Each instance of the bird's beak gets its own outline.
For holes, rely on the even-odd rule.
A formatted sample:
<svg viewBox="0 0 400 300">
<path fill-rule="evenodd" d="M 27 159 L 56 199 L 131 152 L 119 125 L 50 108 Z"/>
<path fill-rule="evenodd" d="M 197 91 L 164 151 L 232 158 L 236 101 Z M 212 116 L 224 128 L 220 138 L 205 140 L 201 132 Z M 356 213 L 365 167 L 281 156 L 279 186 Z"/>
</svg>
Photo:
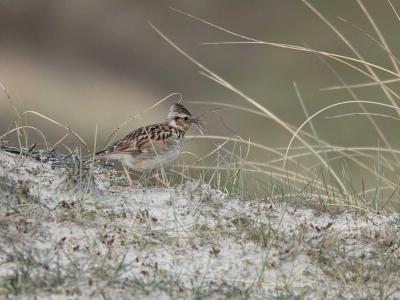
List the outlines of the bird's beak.
<svg viewBox="0 0 400 300">
<path fill-rule="evenodd" d="M 200 118 L 191 118 L 190 121 L 190 125 L 194 125 L 195 128 L 202 134 L 204 134 L 202 128 L 202 122 Z"/>
<path fill-rule="evenodd" d="M 200 124 L 202 123 L 200 119 L 198 118 L 191 118 L 189 121 L 190 124 L 195 124 L 193 125 Z"/>
</svg>

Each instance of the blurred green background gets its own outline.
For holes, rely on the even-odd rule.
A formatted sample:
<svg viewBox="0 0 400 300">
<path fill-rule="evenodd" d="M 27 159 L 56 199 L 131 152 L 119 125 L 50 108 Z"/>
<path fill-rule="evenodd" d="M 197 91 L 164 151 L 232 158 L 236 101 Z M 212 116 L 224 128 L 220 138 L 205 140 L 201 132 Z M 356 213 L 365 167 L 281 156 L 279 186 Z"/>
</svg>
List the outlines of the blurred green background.
<svg viewBox="0 0 400 300">
<path fill-rule="evenodd" d="M 301 1 L 286 0 L 240 1 L 235 0 L 203 1 L 190 0 L 138 1 L 71 0 L 67 1 L 19 0 L 1 0 L 0 5 L 0 79 L 20 110 L 35 110 L 70 126 L 92 145 L 97 123 L 99 144 L 123 121 L 140 112 L 172 92 L 181 92 L 185 101 L 215 101 L 253 107 L 236 95 L 201 75 L 196 67 L 163 40 L 149 25 L 150 21 L 181 47 L 202 63 L 286 121 L 297 126 L 306 119 L 293 87 L 293 82 L 297 83 L 310 114 L 332 103 L 353 99 L 346 91 L 322 92 L 320 88 L 340 84 L 324 63 L 314 54 L 261 45 L 202 45 L 201 42 L 235 41 L 239 39 L 173 11 L 169 7 L 174 7 L 219 25 L 235 32 L 265 41 L 298 45 L 354 57 L 354 55 L 329 27 Z M 320 0 L 310 2 L 345 35 L 368 61 L 393 70 L 387 54 L 367 34 L 377 37 L 356 1 L 348 0 Z M 229 136 L 237 135 L 272 147 L 287 146 L 291 136 L 270 120 L 241 112 L 221 111 L 204 116 L 206 133 Z M 314 123 L 320 137 L 333 144 L 341 146 L 377 146 L 383 144 L 364 116 L 353 116 L 337 119 L 317 118 Z M 387 0 L 362 1 L 381 30 L 395 55 L 400 51 L 399 29 L 400 23 Z M 120 131 L 120 136 L 145 123 L 157 122 L 164 119 L 171 99 Z M 12 128 L 15 115 L 4 94 L 0 94 L 0 134 Z M 371 81 L 353 69 L 328 60 L 348 84 Z M 378 122 L 392 144 L 398 148 L 397 128 L 398 121 L 379 117 Z M 49 123 L 30 117 L 29 122 L 44 131 L 54 143 L 63 135 L 63 131 Z M 389 103 L 382 91 L 376 87 L 355 90 L 360 99 Z M 361 111 L 355 104 L 330 110 L 324 116 Z M 210 149 L 214 143 L 192 140 L 186 145 L 191 151 L 200 152 L 198 146 L 207 143 Z M 213 108 L 208 105 L 187 105 L 194 114 Z M 371 107 L 371 111 L 396 115 L 394 111 Z M 72 137 L 65 142 L 70 148 L 77 144 Z M 393 5 L 400 9 L 400 1 L 392 0 Z M 378 71 L 383 79 L 393 77 Z M 255 158 L 261 161 L 269 157 Z M 396 83 L 390 86 L 397 89 Z"/>
</svg>

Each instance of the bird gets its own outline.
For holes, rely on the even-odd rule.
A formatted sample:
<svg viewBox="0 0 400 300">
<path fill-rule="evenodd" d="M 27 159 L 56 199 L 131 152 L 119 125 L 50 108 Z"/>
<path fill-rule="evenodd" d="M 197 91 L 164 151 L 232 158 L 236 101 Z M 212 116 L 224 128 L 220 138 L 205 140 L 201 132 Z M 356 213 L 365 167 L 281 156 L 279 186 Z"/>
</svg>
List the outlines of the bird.
<svg viewBox="0 0 400 300">
<path fill-rule="evenodd" d="M 105 159 L 116 160 L 121 163 L 130 187 L 135 188 L 139 187 L 133 183 L 128 170 L 129 169 L 143 173 L 150 171 L 154 173 L 154 177 L 165 186 L 168 185 L 158 176 L 158 170 L 169 167 L 178 157 L 182 150 L 185 134 L 192 125 L 200 124 L 200 119 L 193 117 L 191 113 L 180 103 L 174 103 L 170 108 L 165 122 L 144 126 L 132 131 L 123 138 L 95 154 L 95 159 Z"/>
</svg>

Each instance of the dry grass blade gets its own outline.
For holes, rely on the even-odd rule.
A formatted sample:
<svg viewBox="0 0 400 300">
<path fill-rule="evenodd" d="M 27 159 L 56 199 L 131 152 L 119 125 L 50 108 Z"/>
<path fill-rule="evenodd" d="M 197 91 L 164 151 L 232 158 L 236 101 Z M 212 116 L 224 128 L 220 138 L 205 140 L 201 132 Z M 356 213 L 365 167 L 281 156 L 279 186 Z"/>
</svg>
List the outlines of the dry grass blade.
<svg viewBox="0 0 400 300">
<path fill-rule="evenodd" d="M 259 42 L 257 41 L 259 40 L 242 35 L 221 27 L 217 25 L 200 18 L 183 11 L 173 7 L 170 7 L 170 9 L 174 11 L 184 15 L 201 22 L 208 25 L 212 27 L 223 31 L 227 33 L 241 38 L 244 39 L 255 42 Z"/>
<path fill-rule="evenodd" d="M 246 39 L 246 42 L 228 42 L 206 43 L 207 44 L 237 44 L 246 43 L 262 44 L 302 51 L 311 52 L 324 56 L 326 56 L 345 64 L 352 68 L 353 68 L 370 78 L 378 82 L 385 94 L 393 105 L 397 107 L 397 105 L 391 95 L 394 95 L 398 100 L 400 97 L 395 92 L 384 85 L 373 70 L 373 68 L 384 71 L 397 77 L 399 77 L 398 73 L 392 71 L 374 64 L 367 62 L 344 36 L 325 18 L 314 7 L 304 0 L 303 2 L 327 24 L 345 43 L 356 55 L 359 59 L 322 51 L 319 51 L 309 48 L 283 44 L 265 42 L 250 38 L 244 36 L 233 32 L 214 24 L 176 9 L 174 10 L 208 25 L 235 36 Z M 393 148 L 385 136 L 371 116 L 368 116 L 370 121 L 385 144 L 389 148 Z M 345 61 L 345 60 L 360 63 L 366 67 L 370 74 Z M 398 156 L 393 156 L 397 163 L 400 163 Z M 359 104 L 365 113 L 367 111 L 360 102 Z"/>
<path fill-rule="evenodd" d="M 353 157 L 358 156 L 369 158 L 371 161 L 375 161 L 375 157 L 362 151 L 371 152 L 371 151 L 378 152 L 383 152 L 400 154 L 400 152 L 392 149 L 379 148 L 373 147 L 340 147 L 330 146 L 330 148 L 326 148 L 318 151 L 318 153 L 329 153 L 336 152 L 341 155 L 336 158 L 330 158 L 329 161 L 336 159 L 345 157 L 349 159 L 357 164 L 356 160 Z M 393 166 L 393 162 L 382 156 L 381 159 L 383 160 L 384 166 L 392 172 L 395 172 L 395 168 Z M 305 152 L 293 155 L 287 157 L 291 159 L 301 158 L 312 155 L 312 153 L 308 152 Z M 280 157 L 279 159 L 275 159 L 270 161 L 271 164 L 281 162 L 285 159 Z M 362 167 L 372 174 L 376 173 L 370 168 Z M 321 164 L 310 165 L 311 169 L 320 165 Z M 347 154 L 348 151 L 351 154 Z"/>
<path fill-rule="evenodd" d="M 381 84 L 375 81 L 373 82 L 368 82 L 356 84 L 352 84 L 343 86 L 344 85 L 321 88 L 320 91 L 328 91 L 337 90 L 348 89 L 361 88 L 375 86 Z M 393 78 L 395 79 L 382 80 L 381 82 L 385 84 L 399 82 L 400 80 L 399 78 Z"/>
<path fill-rule="evenodd" d="M 21 129 L 31 129 L 37 132 L 42 138 L 47 148 L 49 145 L 45 136 L 44 133 L 35 127 L 31 126 L 19 126 L 21 127 L 17 127 L 7 132 L 0 136 L 0 140 L 1 140 L 10 134 L 16 131 L 18 132 Z"/>
<path fill-rule="evenodd" d="M 159 35 L 179 52 L 192 62 L 203 70 L 208 77 L 241 97 L 262 111 L 274 121 L 288 131 L 293 134 L 293 131 L 288 124 L 256 101 L 251 98 L 238 89 L 233 86 L 218 75 L 200 63 L 180 48 L 159 30 L 155 26 L 150 23 L 150 25 Z M 315 154 L 315 155 L 321 162 L 329 171 L 333 176 L 338 184 L 342 189 L 344 193 L 347 189 L 333 169 L 329 167 L 322 157 L 318 155 L 310 145 L 302 138 L 296 134 L 296 138 L 302 143 L 311 151 Z"/>
<path fill-rule="evenodd" d="M 303 98 L 297 85 L 296 82 L 293 82 L 294 90 L 295 88 L 296 95 L 300 103 L 306 118 L 310 117 L 306 106 L 304 102 Z M 313 123 L 313 122 L 310 121 L 309 125 L 310 125 L 313 135 L 318 143 L 320 148 L 323 146 L 323 143 L 322 143 L 320 138 L 319 137 L 316 129 Z"/>
<path fill-rule="evenodd" d="M 200 158 L 199 158 L 194 162 L 191 164 L 193 165 L 197 164 L 202 161 L 211 156 L 215 153 L 219 151 L 223 146 L 229 142 L 229 140 L 228 139 L 223 142 L 223 143 L 219 145 L 214 149 L 207 154 L 203 156 Z"/>
<path fill-rule="evenodd" d="M 321 109 L 312 115 L 303 122 L 296 131 L 295 135 L 312 119 L 323 112 L 330 109 L 331 108 L 344 105 L 351 104 L 359 103 L 361 102 L 365 104 L 369 104 L 381 106 L 396 109 L 396 110 L 399 108 L 394 106 L 377 102 L 371 101 L 367 101 L 354 100 L 350 101 L 346 101 L 337 103 L 327 106 L 322 109 Z M 292 142 L 293 142 L 295 137 L 293 136 L 290 141 L 287 148 L 285 156 L 285 161 L 288 156 Z M 395 185 L 394 183 L 384 178 L 384 179 L 390 183 L 390 184 Z"/>
<path fill-rule="evenodd" d="M 24 111 L 22 115 L 32 114 L 40 117 L 50 122 L 63 128 L 68 132 L 66 133 L 70 133 L 76 138 L 85 146 L 88 153 L 90 153 L 90 150 L 87 144 L 83 139 L 82 137 L 81 137 L 74 131 L 68 126 L 56 121 L 53 119 L 35 111 Z M 60 143 L 60 140 L 59 142 L 56 143 Z"/>
<path fill-rule="evenodd" d="M 18 117 L 18 119 L 22 119 L 20 114 L 17 108 L 16 107 L 16 106 L 7 90 L 1 81 L 0 82 L 0 87 L 3 91 L 6 96 L 6 97 L 9 102 L 15 113 Z"/>
<path fill-rule="evenodd" d="M 365 61 L 364 57 L 357 50 L 343 34 L 330 22 L 313 6 L 306 0 L 301 1 L 307 5 L 332 31 L 336 34 L 361 61 Z M 377 81 L 382 90 L 393 106 L 398 107 L 397 103 L 394 100 L 390 92 L 388 91 L 386 85 L 382 84 L 380 79 L 374 70 L 367 64 L 363 64 L 371 75 L 372 75 L 373 79 Z M 386 147 L 393 148 L 379 127 L 370 115 L 368 118 L 383 141 Z M 358 104 L 364 112 L 368 112 L 366 109 L 361 102 Z M 393 156 L 397 163 L 400 163 L 399 157 Z M 400 111 L 396 109 L 396 112 L 400 115 Z M 386 49 L 389 53 L 390 53 L 390 50 Z M 399 72 L 396 73 L 399 74 Z"/>
<path fill-rule="evenodd" d="M 380 66 L 369 62 L 346 56 L 310 48 L 293 45 L 275 43 L 259 41 L 255 42 L 248 41 L 244 42 L 230 41 L 226 41 L 222 42 L 213 42 L 201 43 L 207 45 L 217 45 L 252 44 L 257 44 L 266 45 L 288 49 L 293 50 L 307 52 L 321 55 L 330 58 L 335 61 L 339 62 L 351 68 L 356 70 L 367 77 L 376 80 L 373 76 L 352 64 L 349 62 L 354 62 L 369 66 L 376 69 L 397 77 L 400 77 L 400 74 L 396 74 L 396 73 Z M 386 90 L 392 95 L 399 99 L 400 99 L 400 95 L 399 95 L 389 88 L 390 87 L 385 86 Z M 376 81 L 378 86 L 384 85 L 384 81 Z"/>
<path fill-rule="evenodd" d="M 390 0 L 387 0 L 392 9 L 396 16 L 398 21 L 400 22 L 400 17 L 397 11 L 393 5 Z"/>
<path fill-rule="evenodd" d="M 400 121 L 400 118 L 384 114 L 374 113 L 367 113 L 361 112 L 363 113 L 357 112 L 359 113 L 349 113 L 337 115 L 331 116 L 326 116 L 322 118 L 329 119 L 333 119 L 345 117 L 351 116 L 366 115 L 370 115 L 387 118 L 392 119 L 398 121 Z"/>
<path fill-rule="evenodd" d="M 344 18 L 340 17 L 338 17 L 338 19 L 348 24 L 349 24 L 357 30 L 359 31 L 375 44 L 380 48 L 389 56 L 398 64 L 399 63 L 399 59 L 392 54 L 384 45 L 370 34 L 364 30 L 364 29 L 359 26 L 358 26 Z"/>
<path fill-rule="evenodd" d="M 296 186 L 296 181 L 304 185 L 309 185 L 310 179 L 314 176 L 311 173 L 303 175 L 303 174 L 298 172 L 285 169 L 272 165 L 271 162 L 263 163 L 245 160 L 242 164 L 244 166 L 240 168 L 247 171 L 252 171 L 269 176 L 274 173 L 274 179 L 278 179 L 283 183 L 286 181 L 287 184 L 288 175 L 292 176 L 293 184 L 291 186 L 301 190 L 305 186 Z M 315 186 L 321 189 L 324 187 L 322 182 L 315 178 L 313 178 Z M 227 153 L 232 157 L 239 159 L 239 157 L 233 152 L 223 148 L 221 150 Z M 336 188 L 336 192 L 340 192 L 337 190 Z"/>
<path fill-rule="evenodd" d="M 359 148 L 353 147 L 338 147 L 330 144 L 321 139 L 319 139 L 313 135 L 303 130 L 298 133 L 304 135 L 318 142 L 318 145 L 312 146 L 315 148 L 320 148 L 322 143 L 324 150 L 315 150 L 319 153 L 323 153 L 336 152 L 340 153 L 343 157 L 347 157 L 351 160 L 354 160 L 345 152 L 353 152 L 357 155 L 366 156 L 371 158 L 372 157 L 361 152 L 361 150 L 374 151 L 379 151 L 379 148 L 369 147 L 370 148 L 364 147 Z M 224 103 L 220 102 L 194 101 L 189 102 L 193 104 L 212 105 L 216 105 L 230 108 L 235 109 L 264 117 L 268 117 L 264 113 L 251 109 L 246 108 L 241 106 Z M 313 153 L 309 152 L 302 153 L 290 156 L 287 158 L 295 162 L 294 158 L 301 158 L 306 156 L 313 155 Z M 393 164 L 385 158 L 384 157 L 385 165 L 390 171 L 394 171 Z M 284 157 L 283 154 L 281 158 L 271 160 L 269 163 L 275 163 L 284 161 Z M 304 146 L 293 147 L 292 145 L 291 150 L 305 150 L 308 148 Z M 268 148 L 268 150 L 272 149 L 279 152 L 273 152 L 276 154 L 280 153 L 281 150 L 285 150 L 288 148 Z M 388 153 L 393 153 L 400 154 L 398 151 L 391 149 Z M 296 126 L 290 125 L 292 129 L 296 130 Z M 260 144 L 254 144 L 255 147 L 263 146 Z M 300 164 L 304 169 L 306 167 Z"/>
<path fill-rule="evenodd" d="M 297 192 L 301 192 L 302 188 L 295 186 L 288 182 L 288 178 L 286 174 L 282 174 L 281 172 L 267 171 L 263 170 L 259 167 L 258 169 L 253 166 L 252 168 L 242 168 L 241 170 L 246 172 L 260 174 L 265 175 L 283 184 L 288 185 Z M 190 169 L 220 171 L 228 171 L 232 170 L 232 166 L 221 166 L 195 165 L 191 166 L 177 165 L 180 167 L 186 167 Z M 303 183 L 307 183 L 306 181 L 298 180 Z"/>
<path fill-rule="evenodd" d="M 327 66 L 327 67 L 342 84 L 353 99 L 358 101 L 360 100 L 357 94 L 349 87 L 348 86 L 343 78 L 335 69 L 323 56 L 319 55 L 316 56 Z M 359 104 L 359 107 L 362 109 L 363 113 L 367 114 L 367 116 L 369 120 L 374 127 L 377 132 L 378 132 L 379 136 L 383 136 L 385 138 L 384 134 L 376 124 L 375 120 L 368 115 L 369 112 L 367 110 L 364 106 Z M 389 170 L 394 171 L 394 167 L 392 163 L 388 164 L 386 162 L 386 158 L 385 160 L 386 166 L 387 166 Z M 348 157 L 350 160 L 354 161 L 352 157 L 353 156 L 348 156 L 345 151 L 341 153 L 344 157 Z M 391 154 L 394 157 L 395 161 L 397 157 L 392 151 Z M 362 154 L 358 150 L 354 153 Z M 393 90 L 389 89 L 388 89 L 390 93 Z M 365 73 L 361 70 L 360 71 L 361 73 Z M 369 74 L 365 74 L 365 75 L 370 76 Z M 384 144 L 388 145 L 388 142 Z"/>
<path fill-rule="evenodd" d="M 6 88 L 0 80 L 0 87 L 3 91 L 9 103 L 14 111 L 17 118 L 16 125 L 16 127 L 22 127 L 22 129 L 24 137 L 25 142 L 25 146 L 28 147 L 28 135 L 27 131 L 23 127 L 23 121 L 22 117 L 17 108 L 9 93 Z M 18 136 L 18 138 L 20 145 L 21 146 L 19 133 Z"/>
<path fill-rule="evenodd" d="M 268 151 L 277 155 L 282 158 L 284 158 L 285 157 L 283 153 L 273 148 L 257 143 L 250 141 L 245 141 L 245 140 L 232 137 L 222 136 L 212 135 L 192 136 L 191 137 L 190 135 L 186 137 L 189 139 L 203 139 L 218 140 L 231 141 L 229 142 L 241 143 L 246 144 L 253 147 Z M 309 171 L 307 167 L 298 162 L 294 160 L 292 162 L 300 166 L 305 172 Z"/>
<path fill-rule="evenodd" d="M 201 43 L 210 45 L 215 44 L 263 44 L 277 47 L 308 52 L 313 52 L 325 56 L 338 59 L 342 59 L 363 64 L 363 65 L 383 71 L 396 77 L 400 77 L 400 74 L 392 71 L 388 69 L 375 64 L 369 62 L 364 59 L 359 59 L 351 57 L 323 51 L 320 51 L 306 47 L 295 45 L 267 42 L 263 41 L 243 35 L 237 33 L 200 18 L 178 9 L 169 7 L 174 11 L 196 20 L 222 31 L 234 36 L 247 40 L 248 41 L 237 41 L 217 42 Z M 321 18 L 327 23 L 329 23 L 330 27 L 345 41 L 348 46 L 356 52 L 357 52 L 347 39 L 336 30 L 333 25 L 328 22 L 319 12 L 306 1 L 302 1 L 305 3 Z M 381 85 L 382 81 L 378 80 L 376 84 Z M 377 77 L 370 76 L 375 79 Z"/>
<path fill-rule="evenodd" d="M 361 0 L 357 0 L 357 2 L 360 7 L 370 23 L 382 44 L 384 48 L 387 52 L 390 59 L 397 73 L 400 74 L 400 70 L 398 64 L 398 62 L 392 52 L 383 35 L 376 24 L 374 20 Z"/>
<path fill-rule="evenodd" d="M 366 60 L 364 58 L 355 48 L 346 37 L 333 26 L 331 22 L 330 22 L 313 6 L 306 0 L 302 0 L 302 2 L 306 4 L 306 6 L 310 8 L 331 30 L 343 41 L 354 54 L 358 57 L 359 61 L 363 63 L 367 69 L 374 78 L 380 85 L 382 89 L 391 101 L 394 106 L 398 105 L 391 99 L 390 95 L 388 95 L 384 85 L 381 82 L 381 81 L 377 75 L 371 67 L 373 67 L 369 64 L 365 64 Z M 399 76 L 399 72 L 391 72 L 395 74 L 398 78 Z"/>
<path fill-rule="evenodd" d="M 306 47 L 296 45 L 276 43 L 263 41 L 221 41 L 217 42 L 204 42 L 200 44 L 207 45 L 220 45 L 243 44 L 255 44 L 266 45 L 298 51 L 307 52 L 317 53 L 330 58 L 335 59 L 338 61 L 342 61 L 343 60 L 351 62 L 359 63 L 384 72 L 388 74 L 396 77 L 400 77 L 400 75 L 388 69 L 373 63 L 348 56 L 338 54 L 314 49 Z M 384 81 L 378 81 L 379 86 Z"/>
</svg>

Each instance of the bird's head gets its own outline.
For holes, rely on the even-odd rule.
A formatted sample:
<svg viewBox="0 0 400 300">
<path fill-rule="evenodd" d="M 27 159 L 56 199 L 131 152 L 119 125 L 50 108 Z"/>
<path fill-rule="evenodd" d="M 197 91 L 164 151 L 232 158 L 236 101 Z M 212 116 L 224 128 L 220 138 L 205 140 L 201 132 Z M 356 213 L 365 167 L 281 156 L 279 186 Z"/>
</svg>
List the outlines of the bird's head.
<svg viewBox="0 0 400 300">
<path fill-rule="evenodd" d="M 174 103 L 170 108 L 167 118 L 168 121 L 170 125 L 184 131 L 188 130 L 191 125 L 197 124 L 201 123 L 199 119 L 192 116 L 191 114 L 182 104 L 178 103 Z"/>
</svg>

